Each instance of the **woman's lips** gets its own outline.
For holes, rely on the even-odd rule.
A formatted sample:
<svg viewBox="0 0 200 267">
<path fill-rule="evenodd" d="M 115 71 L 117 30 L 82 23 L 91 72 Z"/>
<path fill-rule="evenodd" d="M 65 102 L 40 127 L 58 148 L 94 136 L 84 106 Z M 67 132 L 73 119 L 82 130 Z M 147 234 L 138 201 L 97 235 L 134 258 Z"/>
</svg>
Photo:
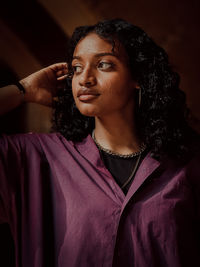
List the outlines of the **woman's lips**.
<svg viewBox="0 0 200 267">
<path fill-rule="evenodd" d="M 91 94 L 87 93 L 89 94 L 82 94 L 78 96 L 78 99 L 83 102 L 84 102 L 90 101 L 95 99 L 100 95 L 98 94 Z"/>
</svg>

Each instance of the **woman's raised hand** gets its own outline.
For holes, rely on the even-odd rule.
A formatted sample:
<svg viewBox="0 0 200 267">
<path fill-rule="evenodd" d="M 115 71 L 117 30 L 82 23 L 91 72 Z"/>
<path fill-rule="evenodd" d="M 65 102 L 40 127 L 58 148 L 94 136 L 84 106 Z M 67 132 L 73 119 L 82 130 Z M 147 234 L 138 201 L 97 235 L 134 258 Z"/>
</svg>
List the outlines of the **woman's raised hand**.
<svg viewBox="0 0 200 267">
<path fill-rule="evenodd" d="M 42 105 L 51 106 L 52 104 L 53 97 L 55 97 L 58 90 L 63 87 L 65 78 L 66 78 L 68 72 L 67 63 L 56 63 L 40 70 L 32 74 L 21 80 L 20 81 L 20 82 L 25 89 L 24 101 L 27 102 L 32 102 L 37 103 Z"/>
</svg>

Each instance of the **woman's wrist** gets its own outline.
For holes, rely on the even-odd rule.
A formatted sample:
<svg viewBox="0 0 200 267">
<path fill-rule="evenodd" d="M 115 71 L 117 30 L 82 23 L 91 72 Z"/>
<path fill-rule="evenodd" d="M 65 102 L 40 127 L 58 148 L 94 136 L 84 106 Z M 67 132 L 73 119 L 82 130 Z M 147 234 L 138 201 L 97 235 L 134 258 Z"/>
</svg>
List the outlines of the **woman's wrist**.
<svg viewBox="0 0 200 267">
<path fill-rule="evenodd" d="M 18 88 L 16 89 L 18 89 L 20 94 L 21 94 L 23 102 L 25 101 L 25 97 L 26 91 L 23 85 L 18 81 L 13 84 Z"/>
<path fill-rule="evenodd" d="M 23 79 L 16 83 L 16 85 L 18 88 L 23 97 L 23 101 L 26 102 L 34 102 L 32 98 L 33 98 L 33 94 L 31 92 L 30 86 L 31 87 L 28 81 L 27 82 L 25 77 L 25 79 Z"/>
<path fill-rule="evenodd" d="M 23 85 L 18 81 L 14 83 L 17 87 L 22 95 L 24 96 L 26 92 L 26 91 Z"/>
</svg>

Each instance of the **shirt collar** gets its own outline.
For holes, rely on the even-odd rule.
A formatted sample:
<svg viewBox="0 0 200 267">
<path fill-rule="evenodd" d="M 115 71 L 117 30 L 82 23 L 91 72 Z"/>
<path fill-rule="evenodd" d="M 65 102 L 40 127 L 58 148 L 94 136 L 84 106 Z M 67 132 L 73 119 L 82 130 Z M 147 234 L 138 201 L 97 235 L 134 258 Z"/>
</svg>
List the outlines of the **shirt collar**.
<svg viewBox="0 0 200 267">
<path fill-rule="evenodd" d="M 88 135 L 83 141 L 74 143 L 75 148 L 88 160 L 94 165 L 97 167 L 104 167 L 102 160 L 101 160 L 99 151 L 94 141 L 91 136 L 92 135 Z"/>
<path fill-rule="evenodd" d="M 138 169 L 134 179 L 132 183 L 126 196 L 123 197 L 125 197 L 123 205 L 122 210 L 133 196 L 156 169 L 160 166 L 160 162 L 155 159 L 151 157 L 151 153 L 149 152 L 143 160 Z M 75 148 L 88 160 L 95 166 L 100 169 L 101 169 L 101 171 L 105 172 L 105 167 L 100 157 L 100 154 L 98 149 L 94 141 L 91 136 L 92 135 L 88 135 L 83 141 L 74 143 Z"/>
<path fill-rule="evenodd" d="M 158 169 L 158 168 L 161 164 L 159 161 L 151 157 L 151 152 L 149 152 L 144 159 L 140 165 L 137 171 L 134 179 L 132 183 L 126 196 L 125 200 L 123 204 L 122 211 L 123 209 L 129 201 L 141 187 L 147 179 L 149 179 L 151 175 L 154 171 Z"/>
</svg>

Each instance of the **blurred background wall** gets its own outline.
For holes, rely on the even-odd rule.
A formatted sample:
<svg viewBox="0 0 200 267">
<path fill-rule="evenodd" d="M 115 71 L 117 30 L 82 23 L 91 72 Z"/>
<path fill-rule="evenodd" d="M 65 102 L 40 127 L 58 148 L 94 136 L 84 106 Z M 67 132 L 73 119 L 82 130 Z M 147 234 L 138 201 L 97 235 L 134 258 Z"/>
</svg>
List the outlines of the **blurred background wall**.
<svg viewBox="0 0 200 267">
<path fill-rule="evenodd" d="M 155 41 L 166 49 L 169 55 L 172 64 L 175 70 L 179 72 L 181 76 L 181 87 L 187 94 L 188 105 L 192 111 L 194 117 L 193 121 L 196 128 L 200 129 L 199 125 L 200 115 L 200 107 L 199 103 L 200 95 L 200 79 L 199 70 L 200 54 L 199 50 L 200 44 L 199 30 L 200 26 L 199 14 L 200 2 L 197 0 L 192 0 L 188 1 L 184 0 L 121 0 L 116 1 L 114 0 L 54 0 L 22 1 L 8 0 L 1 3 L 0 10 L 0 86 L 6 85 L 16 79 L 20 79 L 29 74 L 43 67 L 56 62 L 65 61 L 65 55 L 67 47 L 67 41 L 76 26 L 94 23 L 101 19 L 120 17 L 126 19 L 134 24 L 142 27 Z M 49 131 L 51 124 L 51 109 L 34 104 L 26 104 L 1 118 L 1 131 L 10 133 L 15 132 L 25 132 L 30 131 L 45 132 Z"/>
<path fill-rule="evenodd" d="M 1 2 L 0 7 L 0 87 L 10 83 L 16 79 L 20 79 L 41 68 L 50 64 L 61 61 L 65 61 L 65 56 L 67 48 L 67 41 L 76 26 L 94 23 L 101 19 L 120 17 L 128 20 L 134 24 L 142 27 L 155 41 L 166 49 L 169 55 L 171 63 L 181 76 L 181 87 L 187 94 L 188 105 L 194 115 L 193 124 L 196 129 L 200 132 L 200 77 L 199 73 L 200 53 L 200 38 L 199 34 L 200 22 L 199 17 L 200 5 L 200 1 L 196 0 L 117 0 L 41 0 L 35 1 L 29 0 L 25 1 L 7 0 Z M 0 132 L 4 132 L 11 133 L 33 131 L 40 132 L 49 132 L 51 125 L 51 109 L 35 104 L 26 104 L 0 118 Z M 0 262 L 7 262 L 7 267 L 14 267 L 14 251 L 12 238 L 7 225 L 0 226 Z"/>
</svg>

